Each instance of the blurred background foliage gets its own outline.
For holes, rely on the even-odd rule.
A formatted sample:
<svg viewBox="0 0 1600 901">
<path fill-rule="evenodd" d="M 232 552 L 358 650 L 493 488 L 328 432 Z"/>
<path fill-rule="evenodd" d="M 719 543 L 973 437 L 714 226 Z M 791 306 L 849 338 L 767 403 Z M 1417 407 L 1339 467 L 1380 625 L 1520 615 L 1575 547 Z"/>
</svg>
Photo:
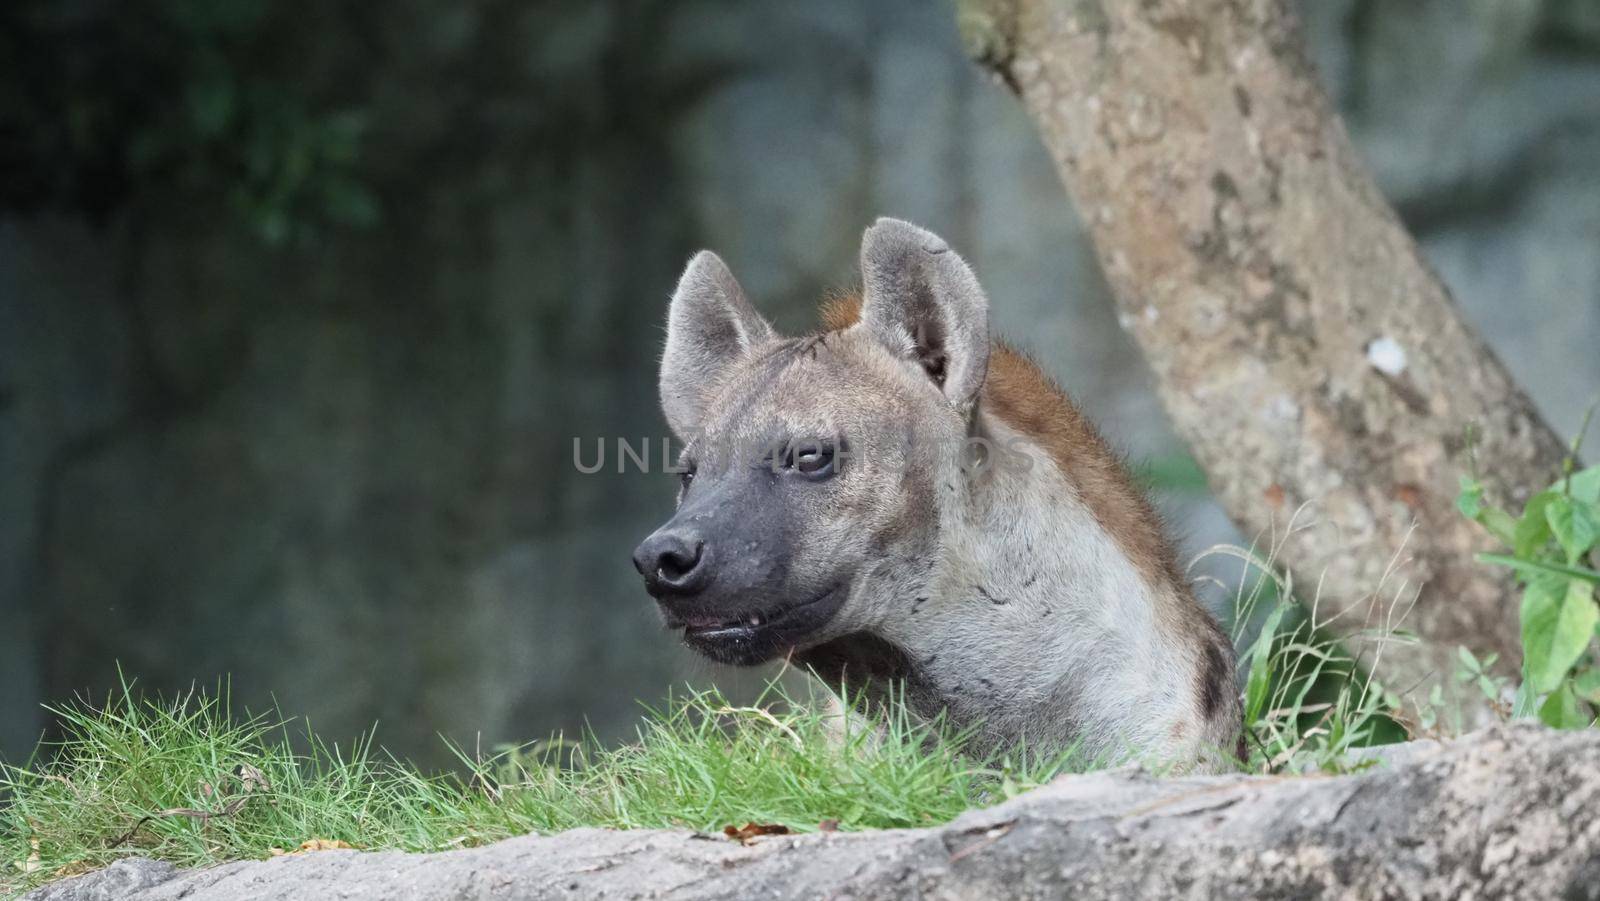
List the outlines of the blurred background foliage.
<svg viewBox="0 0 1600 901">
<path fill-rule="evenodd" d="M 1024 114 L 961 56 L 950 8 L 932 0 L 790 3 L 773 0 L 402 0 L 386 4 L 292 0 L 12 0 L 0 9 L 0 603 L 0 755 L 22 756 L 48 726 L 38 703 L 115 685 L 117 663 L 155 689 L 231 675 L 236 699 L 309 716 L 324 734 L 349 737 L 380 720 L 380 742 L 427 763 L 446 759 L 436 733 L 487 744 L 591 725 L 606 738 L 628 734 L 640 708 L 683 680 L 741 691 L 754 679 L 698 663 L 660 632 L 626 557 L 672 503 L 671 475 L 575 471 L 573 438 L 663 439 L 653 386 L 666 296 L 684 259 L 699 246 L 718 248 L 776 323 L 805 329 L 815 296 L 851 284 L 859 231 L 878 214 L 907 216 L 944 234 L 974 262 L 993 298 L 998 329 L 1037 355 L 1138 462 L 1191 552 L 1234 536 L 1163 422 L 1143 364 L 1118 326 L 1083 233 Z M 1600 372 L 1600 7 L 1586 0 L 1303 0 L 1312 53 L 1381 183 L 1478 326 L 1557 426 L 1574 426 Z"/>
<path fill-rule="evenodd" d="M 271 13 L 267 2 L 56 3 L 22 0 L 0 11 L 0 52 L 10 73 L 0 100 L 6 137 L 0 204 L 19 212 L 67 210 L 101 223 L 132 202 L 166 193 L 204 206 L 224 204 L 275 245 L 297 236 L 311 239 L 324 224 L 372 225 L 377 219 L 376 199 L 362 179 L 359 150 L 366 124 L 359 72 L 330 72 L 311 77 L 296 69 L 305 59 L 307 38 L 296 27 L 313 4 L 279 4 Z"/>
</svg>

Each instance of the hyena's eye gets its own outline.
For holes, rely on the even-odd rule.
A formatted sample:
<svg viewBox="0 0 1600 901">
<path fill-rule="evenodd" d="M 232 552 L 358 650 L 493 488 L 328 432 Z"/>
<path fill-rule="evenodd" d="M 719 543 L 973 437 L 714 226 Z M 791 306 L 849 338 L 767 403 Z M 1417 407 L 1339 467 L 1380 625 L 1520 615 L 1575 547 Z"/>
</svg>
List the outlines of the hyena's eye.
<svg viewBox="0 0 1600 901">
<path fill-rule="evenodd" d="M 687 491 L 689 488 L 695 476 L 695 467 L 690 463 L 680 474 L 681 490 Z"/>
<path fill-rule="evenodd" d="M 812 480 L 822 480 L 830 477 L 837 472 L 835 449 L 831 443 L 819 442 L 792 447 L 785 460 L 794 471 Z"/>
</svg>

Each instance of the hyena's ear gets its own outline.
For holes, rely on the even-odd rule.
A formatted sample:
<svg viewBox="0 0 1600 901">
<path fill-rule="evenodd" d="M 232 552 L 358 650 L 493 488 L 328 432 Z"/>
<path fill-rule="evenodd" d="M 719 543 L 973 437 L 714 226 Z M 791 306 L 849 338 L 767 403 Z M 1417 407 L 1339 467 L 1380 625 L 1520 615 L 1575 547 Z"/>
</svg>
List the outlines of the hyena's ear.
<svg viewBox="0 0 1600 901">
<path fill-rule="evenodd" d="M 990 350 L 986 297 L 967 264 L 938 236 L 901 220 L 881 217 L 864 235 L 861 254 L 864 294 L 861 322 L 895 355 L 918 362 L 954 406 L 964 413 L 971 409 L 985 378 Z"/>
<path fill-rule="evenodd" d="M 667 339 L 659 379 L 662 406 L 670 426 L 679 436 L 687 436 L 699 429 L 712 393 L 728 367 L 740 359 L 750 347 L 775 335 L 771 327 L 753 308 L 736 280 L 721 259 L 711 251 L 701 251 L 691 259 L 677 286 L 670 305 Z"/>
</svg>

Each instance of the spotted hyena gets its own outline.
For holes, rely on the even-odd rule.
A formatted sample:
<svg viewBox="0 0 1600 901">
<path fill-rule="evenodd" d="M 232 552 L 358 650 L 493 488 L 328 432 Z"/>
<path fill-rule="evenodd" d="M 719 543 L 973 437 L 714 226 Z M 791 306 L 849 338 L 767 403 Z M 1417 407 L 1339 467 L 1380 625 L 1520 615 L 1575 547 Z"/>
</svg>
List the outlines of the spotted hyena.
<svg viewBox="0 0 1600 901">
<path fill-rule="evenodd" d="M 720 662 L 749 665 L 785 656 L 858 696 L 871 698 L 898 681 L 917 715 L 945 714 L 985 748 L 1076 746 L 1097 755 L 1145 754 L 1200 767 L 1217 767 L 1241 739 L 1232 645 L 1183 579 L 1156 515 L 1094 427 L 1036 364 L 989 335 L 986 297 L 966 263 L 937 236 L 900 220 L 881 219 L 865 232 L 861 253 L 862 296 L 825 304 L 822 330 L 806 337 L 782 337 L 757 313 L 724 263 L 710 251 L 692 258 L 671 301 L 659 394 L 669 425 L 686 444 L 677 513 L 639 546 L 633 559 L 667 622 L 693 650 Z"/>
</svg>

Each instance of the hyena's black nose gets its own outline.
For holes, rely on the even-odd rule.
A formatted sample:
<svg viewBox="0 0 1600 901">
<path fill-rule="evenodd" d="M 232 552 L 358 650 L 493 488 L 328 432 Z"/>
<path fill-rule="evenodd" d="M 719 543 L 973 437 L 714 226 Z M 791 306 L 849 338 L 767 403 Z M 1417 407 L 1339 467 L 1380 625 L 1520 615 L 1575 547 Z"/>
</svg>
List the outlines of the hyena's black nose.
<svg viewBox="0 0 1600 901">
<path fill-rule="evenodd" d="M 633 556 L 634 564 L 644 579 L 647 590 L 654 596 L 673 595 L 682 596 L 696 594 L 704 587 L 708 577 L 709 568 L 705 563 L 704 542 L 698 535 L 688 534 L 675 530 L 663 530 L 652 534 L 637 548 Z"/>
</svg>

